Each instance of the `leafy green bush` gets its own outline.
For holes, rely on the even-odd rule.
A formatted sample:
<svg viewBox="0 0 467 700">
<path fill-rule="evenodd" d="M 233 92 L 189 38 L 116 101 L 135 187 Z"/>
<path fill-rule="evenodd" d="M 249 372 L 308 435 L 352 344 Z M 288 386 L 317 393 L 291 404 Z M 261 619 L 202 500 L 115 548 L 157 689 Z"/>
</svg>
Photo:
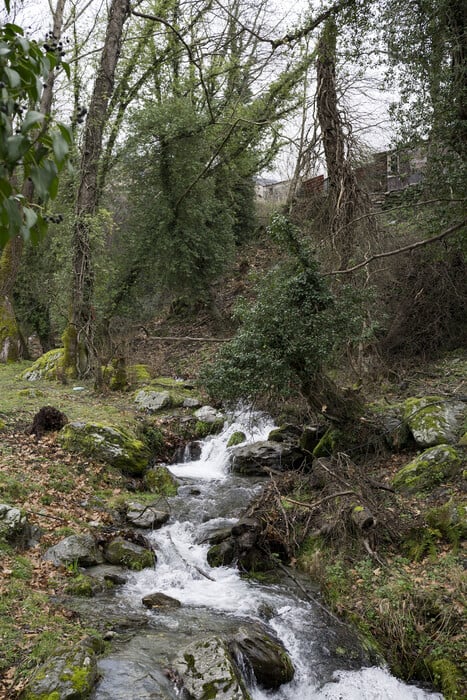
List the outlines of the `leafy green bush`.
<svg viewBox="0 0 467 700">
<path fill-rule="evenodd" d="M 336 350 L 351 338 L 355 338 L 361 333 L 363 317 L 360 298 L 352 287 L 342 287 L 338 296 L 332 293 L 326 279 L 320 274 L 318 265 L 299 238 L 299 231 L 282 216 L 275 216 L 271 232 L 287 246 L 292 255 L 268 273 L 258 285 L 256 301 L 251 305 L 242 300 L 235 313 L 241 325 L 234 338 L 222 348 L 213 364 L 204 369 L 203 382 L 211 395 L 228 400 L 253 399 L 259 395 L 287 396 L 298 391 L 304 395 L 311 407 L 321 410 L 326 403 L 332 416 L 339 411 L 340 398 L 336 386 L 323 374 Z"/>
</svg>

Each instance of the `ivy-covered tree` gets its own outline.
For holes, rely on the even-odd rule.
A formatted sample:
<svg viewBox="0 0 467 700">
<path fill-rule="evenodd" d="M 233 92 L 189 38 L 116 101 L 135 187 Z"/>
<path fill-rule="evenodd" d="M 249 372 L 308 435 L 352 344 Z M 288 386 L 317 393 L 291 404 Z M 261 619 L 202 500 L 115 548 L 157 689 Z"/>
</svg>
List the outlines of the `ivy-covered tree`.
<svg viewBox="0 0 467 700">
<path fill-rule="evenodd" d="M 205 370 L 204 383 L 208 391 L 215 397 L 233 401 L 264 397 L 275 398 L 302 394 L 312 412 L 321 413 L 335 423 L 345 424 L 354 419 L 361 408 L 356 396 L 345 396 L 326 373 L 337 350 L 350 339 L 357 338 L 362 328 L 362 314 L 355 290 L 349 288 L 340 290 L 339 297 L 332 293 L 326 280 L 320 273 L 318 265 L 302 239 L 299 230 L 279 214 L 272 220 L 271 233 L 276 240 L 286 246 L 289 255 L 285 261 L 268 272 L 257 287 L 257 298 L 253 304 L 243 303 L 237 308 L 237 318 L 241 324 L 234 338 L 223 346 L 213 364 Z"/>
</svg>

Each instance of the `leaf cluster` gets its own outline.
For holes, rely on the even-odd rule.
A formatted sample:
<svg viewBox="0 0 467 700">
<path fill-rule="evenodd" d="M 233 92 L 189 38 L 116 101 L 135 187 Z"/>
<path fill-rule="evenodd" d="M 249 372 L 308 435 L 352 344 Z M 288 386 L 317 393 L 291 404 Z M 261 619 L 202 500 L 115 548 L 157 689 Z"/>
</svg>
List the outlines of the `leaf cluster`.
<svg viewBox="0 0 467 700">
<path fill-rule="evenodd" d="M 55 199 L 58 189 L 58 176 L 67 161 L 72 141 L 71 131 L 67 125 L 56 121 L 54 129 L 47 115 L 37 109 L 45 82 L 52 71 L 60 65 L 68 72 L 68 67 L 61 59 L 61 53 L 47 44 L 47 48 L 26 37 L 22 28 L 10 23 L 0 26 L 0 245 L 4 245 L 9 238 L 20 234 L 26 239 L 36 240 L 47 231 L 47 220 L 43 212 L 43 206 L 49 198 Z M 32 206 L 31 197 L 25 187 L 28 182 L 33 186 L 41 204 Z"/>
</svg>

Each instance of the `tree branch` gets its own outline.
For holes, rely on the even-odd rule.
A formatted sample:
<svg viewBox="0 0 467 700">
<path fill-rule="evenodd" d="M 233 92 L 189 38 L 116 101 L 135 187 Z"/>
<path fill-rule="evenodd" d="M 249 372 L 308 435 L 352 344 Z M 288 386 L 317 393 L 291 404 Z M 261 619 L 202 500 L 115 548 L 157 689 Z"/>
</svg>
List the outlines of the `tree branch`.
<svg viewBox="0 0 467 700">
<path fill-rule="evenodd" d="M 417 248 L 422 247 L 443 239 L 458 231 L 467 225 L 467 218 L 461 222 L 449 228 L 442 233 L 422 241 L 418 241 L 412 244 L 390 251 L 373 255 L 367 258 L 363 261 L 347 269 L 331 271 L 322 275 L 324 276 L 332 276 L 351 273 L 366 266 L 371 262 L 375 260 L 400 254 Z"/>
</svg>

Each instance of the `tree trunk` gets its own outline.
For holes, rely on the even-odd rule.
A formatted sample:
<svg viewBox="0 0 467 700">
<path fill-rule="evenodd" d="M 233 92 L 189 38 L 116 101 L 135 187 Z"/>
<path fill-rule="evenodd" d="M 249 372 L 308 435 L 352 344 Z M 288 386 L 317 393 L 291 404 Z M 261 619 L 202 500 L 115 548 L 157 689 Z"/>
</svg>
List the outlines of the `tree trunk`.
<svg viewBox="0 0 467 700">
<path fill-rule="evenodd" d="M 361 211 L 361 205 L 363 201 L 363 193 L 359 187 L 349 159 L 349 144 L 345 129 L 350 130 L 349 124 L 345 124 L 338 105 L 338 97 L 336 83 L 336 51 L 337 29 L 335 21 L 333 17 L 327 20 L 318 45 L 317 76 L 317 115 L 321 131 L 326 163 L 328 180 L 328 195 L 330 222 L 330 229 L 332 246 L 338 256 L 340 269 L 347 267 L 355 248 L 355 228 L 351 223 Z"/>
<path fill-rule="evenodd" d="M 18 236 L 9 240 L 2 251 L 0 259 L 0 362 L 15 361 L 23 356 L 25 348 L 23 340 L 19 330 L 11 299 L 11 295 L 19 272 L 24 244 L 22 236 Z M 50 115 L 52 105 L 55 71 L 50 71 L 41 96 L 39 111 L 46 115 Z M 57 0 L 57 5 L 53 17 L 53 35 L 58 41 L 61 35 L 63 22 L 63 17 L 66 0 Z M 22 192 L 27 201 L 32 201 L 34 194 L 34 187 L 32 181 L 25 181 Z"/>
<path fill-rule="evenodd" d="M 124 24 L 129 14 L 128 0 L 112 0 L 110 8 L 104 45 L 84 129 L 84 140 L 81 161 L 73 233 L 73 279 L 71 312 L 68 325 L 64 335 L 65 351 L 65 371 L 72 376 L 83 376 L 93 369 L 98 371 L 99 367 L 94 346 L 94 329 L 95 323 L 93 305 L 94 277 L 90 241 L 91 220 L 96 212 L 99 198 L 98 171 L 102 148 L 103 133 L 108 117 L 108 106 L 114 89 L 115 73 L 120 51 Z"/>
</svg>

